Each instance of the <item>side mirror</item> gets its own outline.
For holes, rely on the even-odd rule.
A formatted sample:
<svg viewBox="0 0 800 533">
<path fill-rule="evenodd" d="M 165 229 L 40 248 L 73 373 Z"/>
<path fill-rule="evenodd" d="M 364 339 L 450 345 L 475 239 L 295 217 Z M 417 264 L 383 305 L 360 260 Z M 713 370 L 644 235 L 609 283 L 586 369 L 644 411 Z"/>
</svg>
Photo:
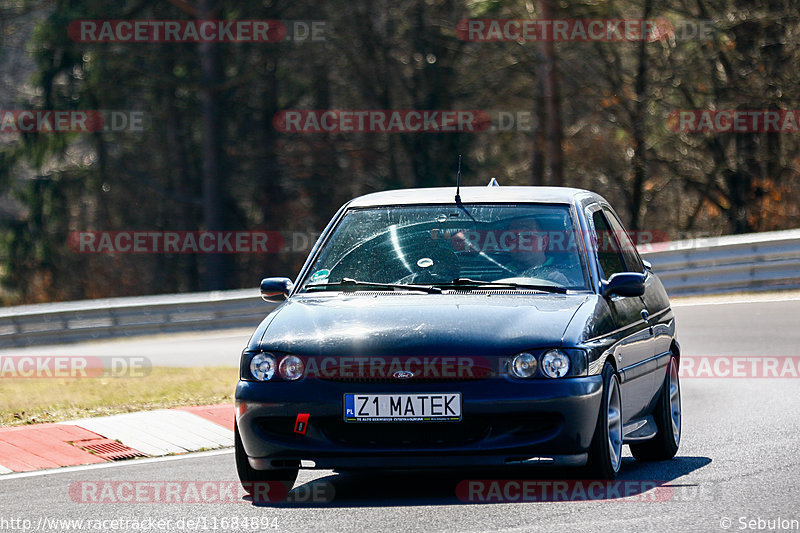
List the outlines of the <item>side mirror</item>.
<svg viewBox="0 0 800 533">
<path fill-rule="evenodd" d="M 601 295 L 604 297 L 609 297 L 613 295 L 617 295 L 627 297 L 642 296 L 645 291 L 645 275 L 640 273 L 627 272 L 623 272 L 612 275 L 608 280 L 602 280 L 600 285 Z"/>
<path fill-rule="evenodd" d="M 270 278 L 264 278 L 261 282 L 260 286 L 261 296 L 264 301 L 278 303 L 286 300 L 293 287 L 293 282 L 289 278 L 275 277 Z"/>
</svg>

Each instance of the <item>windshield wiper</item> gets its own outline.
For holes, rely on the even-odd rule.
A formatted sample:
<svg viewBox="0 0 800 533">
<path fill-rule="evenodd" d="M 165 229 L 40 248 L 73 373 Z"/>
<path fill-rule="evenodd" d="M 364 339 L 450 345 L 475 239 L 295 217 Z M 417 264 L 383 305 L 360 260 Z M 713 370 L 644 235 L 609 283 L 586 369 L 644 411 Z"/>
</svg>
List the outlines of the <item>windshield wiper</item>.
<svg viewBox="0 0 800 533">
<path fill-rule="evenodd" d="M 567 294 L 567 289 L 559 286 L 540 284 L 530 284 L 511 282 L 474 280 L 469 278 L 455 278 L 452 282 L 443 284 L 437 283 L 436 287 L 449 288 L 497 288 L 528 289 L 561 294 Z"/>
<path fill-rule="evenodd" d="M 369 288 L 393 290 L 397 289 L 422 291 L 431 294 L 441 294 L 443 290 L 435 286 L 427 285 L 399 284 L 368 282 L 348 278 L 343 278 L 340 282 L 336 282 L 320 284 L 313 284 L 305 287 L 305 291 L 318 290 L 322 290 L 331 288 L 354 289 L 361 287 L 367 287 Z"/>
</svg>

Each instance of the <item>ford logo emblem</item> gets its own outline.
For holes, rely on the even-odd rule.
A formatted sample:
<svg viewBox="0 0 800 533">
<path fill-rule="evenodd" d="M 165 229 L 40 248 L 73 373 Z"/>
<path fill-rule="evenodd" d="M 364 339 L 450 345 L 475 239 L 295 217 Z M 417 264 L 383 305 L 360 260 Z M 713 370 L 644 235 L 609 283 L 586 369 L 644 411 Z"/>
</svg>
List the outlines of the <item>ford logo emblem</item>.
<svg viewBox="0 0 800 533">
<path fill-rule="evenodd" d="M 393 373 L 392 376 L 397 379 L 409 379 L 413 377 L 414 373 L 409 371 L 401 370 Z"/>
</svg>

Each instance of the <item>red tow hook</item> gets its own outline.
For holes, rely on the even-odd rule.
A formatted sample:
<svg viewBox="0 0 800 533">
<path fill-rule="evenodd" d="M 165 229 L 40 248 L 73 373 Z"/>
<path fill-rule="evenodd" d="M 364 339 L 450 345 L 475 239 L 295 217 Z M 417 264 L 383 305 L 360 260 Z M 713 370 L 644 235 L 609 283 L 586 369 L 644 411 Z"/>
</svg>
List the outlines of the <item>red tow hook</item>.
<svg viewBox="0 0 800 533">
<path fill-rule="evenodd" d="M 301 413 L 297 415 L 294 427 L 294 432 L 301 435 L 305 435 L 307 430 L 308 422 L 310 415 L 309 413 Z"/>
</svg>

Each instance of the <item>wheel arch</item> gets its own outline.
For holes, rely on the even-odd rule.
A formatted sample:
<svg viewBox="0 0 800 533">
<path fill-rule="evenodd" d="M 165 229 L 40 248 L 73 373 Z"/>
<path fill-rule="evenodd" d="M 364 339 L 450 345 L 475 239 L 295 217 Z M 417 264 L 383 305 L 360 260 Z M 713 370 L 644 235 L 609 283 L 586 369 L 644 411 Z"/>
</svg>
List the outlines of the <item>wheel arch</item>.
<svg viewBox="0 0 800 533">
<path fill-rule="evenodd" d="M 673 339 L 670 347 L 670 351 L 675 358 L 679 369 L 680 367 L 680 362 L 681 358 L 680 351 L 680 346 L 677 340 Z"/>
</svg>

